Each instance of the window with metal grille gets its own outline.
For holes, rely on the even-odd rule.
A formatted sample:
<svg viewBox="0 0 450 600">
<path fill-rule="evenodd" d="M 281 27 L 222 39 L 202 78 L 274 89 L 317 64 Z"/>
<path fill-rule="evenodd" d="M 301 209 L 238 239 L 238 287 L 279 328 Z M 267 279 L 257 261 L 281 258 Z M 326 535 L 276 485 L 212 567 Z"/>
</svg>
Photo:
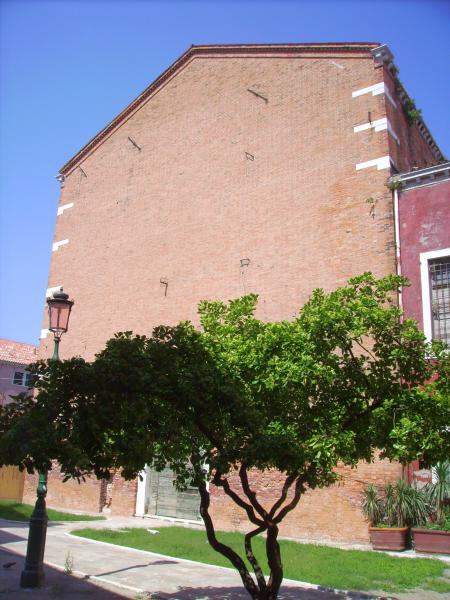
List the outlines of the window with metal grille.
<svg viewBox="0 0 450 600">
<path fill-rule="evenodd" d="M 450 256 L 429 261 L 430 290 L 431 300 L 432 326 L 433 339 L 439 339 L 450 345 Z"/>
</svg>

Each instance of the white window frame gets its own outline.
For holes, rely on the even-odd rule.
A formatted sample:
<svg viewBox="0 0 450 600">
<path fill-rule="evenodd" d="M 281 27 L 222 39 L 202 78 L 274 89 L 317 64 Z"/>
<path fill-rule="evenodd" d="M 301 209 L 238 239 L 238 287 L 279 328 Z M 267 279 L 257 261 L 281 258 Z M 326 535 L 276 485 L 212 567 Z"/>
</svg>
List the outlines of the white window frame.
<svg viewBox="0 0 450 600">
<path fill-rule="evenodd" d="M 26 378 L 26 372 L 24 369 L 23 371 L 15 370 L 13 376 L 12 380 L 12 384 L 15 385 L 19 386 L 24 387 L 24 383 Z M 16 374 L 21 374 L 22 376 L 21 383 L 17 383 L 16 380 Z"/>
<path fill-rule="evenodd" d="M 25 369 L 21 370 L 15 370 L 12 379 L 12 384 L 16 386 L 25 387 L 30 387 L 27 383 L 27 379 L 31 377 L 31 374 Z M 16 373 L 22 373 L 22 382 L 20 383 L 16 383 L 15 381 L 16 377 Z"/>
<path fill-rule="evenodd" d="M 423 321 L 424 333 L 428 342 L 431 342 L 433 338 L 431 302 L 429 267 L 429 261 L 438 258 L 443 258 L 450 255 L 450 248 L 445 248 L 443 249 L 421 253 L 420 254 L 420 263 L 421 281 L 422 301 Z"/>
</svg>

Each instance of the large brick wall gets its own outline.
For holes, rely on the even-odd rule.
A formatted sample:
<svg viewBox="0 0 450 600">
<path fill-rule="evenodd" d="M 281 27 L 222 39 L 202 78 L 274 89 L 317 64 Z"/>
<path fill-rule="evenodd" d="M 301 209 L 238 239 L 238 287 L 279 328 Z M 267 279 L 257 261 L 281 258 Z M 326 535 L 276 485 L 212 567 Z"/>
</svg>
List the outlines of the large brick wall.
<svg viewBox="0 0 450 600">
<path fill-rule="evenodd" d="M 88 478 L 84 481 L 69 480 L 63 483 L 61 473 L 58 467 L 55 463 L 52 469 L 48 474 L 48 484 L 46 502 L 50 507 L 84 511 L 95 513 L 104 511 L 114 515 L 133 515 L 135 511 L 137 480 L 127 481 L 122 478 L 119 470 L 113 473 L 110 481 L 98 480 L 93 476 Z M 36 500 L 36 492 L 38 480 L 37 474 L 26 476 L 23 497 L 23 502 L 33 504 Z"/>
<path fill-rule="evenodd" d="M 135 513 L 136 496 L 137 486 L 137 480 L 127 481 L 122 478 L 120 471 L 116 471 L 112 479 L 111 500 L 111 514 L 116 515 L 129 516 Z"/>
<path fill-rule="evenodd" d="M 77 510 L 96 513 L 100 511 L 102 507 L 100 504 L 101 498 L 101 490 L 103 482 L 99 481 L 94 477 L 87 478 L 85 482 L 73 480 L 69 480 L 63 483 L 61 475 L 58 467 L 55 463 L 51 471 L 48 472 L 48 481 L 46 501 L 49 507 Z M 23 502 L 33 504 L 36 500 L 36 492 L 38 480 L 37 474 L 26 476 L 23 498 Z"/>
<path fill-rule="evenodd" d="M 127 329 L 148 334 L 155 325 L 196 317 L 196 305 L 201 298 L 230 298 L 252 290 L 260 294 L 259 316 L 268 320 L 288 318 L 305 302 L 314 287 L 332 288 L 345 282 L 351 275 L 372 269 L 378 276 L 394 270 L 391 194 L 384 186 L 389 171 L 372 168 L 356 171 L 355 164 L 388 154 L 388 132 L 353 133 L 353 125 L 366 121 L 369 108 L 375 118 L 385 116 L 384 95 L 352 97 L 352 91 L 382 81 L 382 71 L 375 68 L 370 52 L 359 57 L 343 56 L 298 58 L 260 57 L 200 57 L 194 58 L 94 151 L 67 176 L 59 205 L 75 204 L 58 217 L 54 241 L 70 240 L 52 255 L 48 287 L 63 285 L 75 299 L 69 331 L 60 347 L 62 357 L 78 354 L 91 358 L 114 332 Z M 366 201 L 377 193 L 378 201 L 374 218 Z M 49 337 L 41 344 L 44 355 L 52 351 Z M 247 90 L 255 88 L 269 99 L 267 103 Z M 241 258 L 250 258 L 249 267 L 240 268 Z M 143 150 L 136 149 L 127 138 L 131 137 Z M 167 277 L 167 289 L 161 284 L 159 279 Z M 99 308 L 96 299 L 100 296 L 105 300 Z"/>
<path fill-rule="evenodd" d="M 368 544 L 368 525 L 361 511 L 363 489 L 369 482 L 380 485 L 396 480 L 404 474 L 401 465 L 387 461 L 376 461 L 372 464 L 360 463 L 357 469 L 342 466 L 337 470 L 340 476 L 339 482 L 329 487 L 308 492 L 302 496 L 298 505 L 283 521 L 280 526 L 280 535 L 307 541 L 326 543 Z M 244 511 L 238 507 L 218 488 L 211 486 L 210 491 L 212 495 L 211 513 L 217 529 L 234 529 L 247 532 L 254 527 L 249 522 Z M 279 495 L 285 477 L 276 471 L 267 472 L 263 474 L 255 471 L 250 479 L 251 488 L 258 492 L 258 500 L 266 509 L 270 509 Z M 230 484 L 234 490 L 241 490 L 237 473 L 230 476 Z"/>
<path fill-rule="evenodd" d="M 352 92 L 384 83 L 388 70 L 375 64 L 369 48 L 348 52 L 337 49 L 284 54 L 267 49 L 254 53 L 193 54 L 90 151 L 66 170 L 54 243 L 69 240 L 53 252 L 48 287 L 63 285 L 75 300 L 69 330 L 60 346 L 62 359 L 77 354 L 91 360 L 115 332 L 128 330 L 149 335 L 155 325 L 189 319 L 196 321 L 196 305 L 202 298 L 231 298 L 250 292 L 259 293 L 258 317 L 267 320 L 290 319 L 318 286 L 330 291 L 354 275 L 369 270 L 379 276 L 395 272 L 394 233 L 391 193 L 385 185 L 390 172 L 385 160 L 372 167 L 360 164 L 388 156 L 393 144 L 388 130 L 353 131 L 355 126 L 386 117 L 388 109 L 385 94 L 364 93 L 353 98 Z M 359 511 L 361 482 L 398 478 L 400 466 L 381 463 L 352 471 L 344 470 L 345 480 L 329 489 L 308 493 L 284 527 L 283 534 L 314 539 L 367 540 L 366 526 Z M 114 481 L 111 507 L 114 512 L 132 513 L 136 483 L 124 484 Z M 223 527 L 242 527 L 241 518 L 216 491 L 212 508 Z M 257 477 L 258 490 L 269 493 L 278 476 Z M 51 339 L 42 339 L 41 356 L 51 354 Z M 409 146 L 400 140 L 400 152 L 410 153 Z M 419 139 L 415 146 L 429 158 Z M 406 128 L 400 116 L 394 126 Z M 240 265 L 243 258 L 250 260 L 248 266 Z"/>
</svg>

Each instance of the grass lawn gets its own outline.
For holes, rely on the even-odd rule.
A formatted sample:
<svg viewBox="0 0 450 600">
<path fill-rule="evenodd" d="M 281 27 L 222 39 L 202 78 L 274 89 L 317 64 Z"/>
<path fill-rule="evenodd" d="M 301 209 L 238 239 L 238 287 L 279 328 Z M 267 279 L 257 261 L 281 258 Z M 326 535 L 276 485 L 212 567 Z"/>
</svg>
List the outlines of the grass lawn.
<svg viewBox="0 0 450 600">
<path fill-rule="evenodd" d="M 0 500 L 0 518 L 18 521 L 28 521 L 35 506 L 20 503 L 10 500 Z M 47 510 L 49 521 L 84 521 L 103 520 L 106 518 L 102 516 L 79 515 L 58 511 L 47 507 Z"/>
<path fill-rule="evenodd" d="M 444 572 L 447 566 L 444 562 L 434 559 L 415 559 L 391 557 L 385 554 L 368 551 L 343 550 L 322 546 L 285 541 L 281 541 L 284 574 L 286 578 L 342 589 L 396 592 L 417 588 L 442 592 L 450 592 L 450 580 L 445 577 Z M 221 555 L 212 550 L 207 542 L 205 532 L 177 527 L 160 528 L 158 535 L 152 535 L 146 529 L 138 528 L 116 530 L 106 529 L 85 529 L 74 531 L 73 535 L 154 552 L 174 557 L 183 558 L 215 565 L 230 567 L 230 563 Z M 238 533 L 218 532 L 219 539 L 232 547 L 243 556 L 243 535 Z M 257 538 L 254 543 L 254 549 L 261 563 L 267 565 L 263 559 L 265 552 L 263 539 Z"/>
</svg>

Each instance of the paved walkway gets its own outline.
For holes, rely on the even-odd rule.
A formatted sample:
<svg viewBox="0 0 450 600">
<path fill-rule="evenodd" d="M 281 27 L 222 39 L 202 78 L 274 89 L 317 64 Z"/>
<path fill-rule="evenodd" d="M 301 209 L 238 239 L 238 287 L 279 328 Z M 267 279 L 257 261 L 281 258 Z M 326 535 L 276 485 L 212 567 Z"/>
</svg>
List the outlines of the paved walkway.
<svg viewBox="0 0 450 600">
<path fill-rule="evenodd" d="M 18 523 L 0 520 L 0 599 L 23 600 L 66 599 L 119 600 L 125 598 L 181 600 L 249 600 L 249 596 L 243 589 L 239 576 L 231 570 L 178 559 L 174 559 L 151 553 L 91 541 L 69 535 L 69 531 L 77 528 L 92 527 L 112 527 L 117 528 L 133 526 L 159 527 L 171 524 L 164 521 L 143 520 L 135 518 L 116 518 L 105 521 L 63 524 L 50 523 L 48 528 L 45 559 L 46 583 L 44 589 L 29 591 L 21 590 L 19 586 L 20 574 L 23 567 L 29 523 Z M 294 582 L 285 582 L 279 600 L 336 600 L 340 595 L 300 585 Z M 73 563 L 73 576 L 64 573 L 64 568 L 69 552 Z M 6 568 L 7 563 L 16 563 Z"/>
</svg>

